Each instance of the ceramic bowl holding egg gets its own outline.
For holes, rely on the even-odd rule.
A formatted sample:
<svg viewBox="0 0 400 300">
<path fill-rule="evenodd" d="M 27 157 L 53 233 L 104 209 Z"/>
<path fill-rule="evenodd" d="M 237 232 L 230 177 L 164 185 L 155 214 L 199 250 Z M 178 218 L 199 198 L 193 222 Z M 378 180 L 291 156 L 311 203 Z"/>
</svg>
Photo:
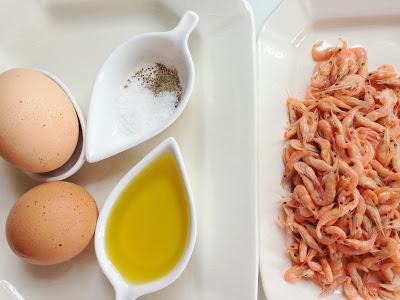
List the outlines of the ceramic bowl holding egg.
<svg viewBox="0 0 400 300">
<path fill-rule="evenodd" d="M 2 115 L 0 119 L 0 153 L 3 158 L 33 178 L 43 181 L 53 181 L 65 179 L 80 169 L 84 162 L 85 126 L 83 114 L 78 104 L 69 89 L 56 76 L 44 71 L 18 68 L 9 70 L 0 75 L 0 111 Z"/>
</svg>

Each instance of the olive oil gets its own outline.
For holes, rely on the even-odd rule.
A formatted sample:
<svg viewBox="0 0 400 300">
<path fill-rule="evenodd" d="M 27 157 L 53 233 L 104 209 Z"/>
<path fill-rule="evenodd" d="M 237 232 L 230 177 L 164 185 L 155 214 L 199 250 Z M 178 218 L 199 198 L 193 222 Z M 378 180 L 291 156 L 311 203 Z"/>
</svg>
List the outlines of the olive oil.
<svg viewBox="0 0 400 300">
<path fill-rule="evenodd" d="M 143 283 L 159 279 L 173 269 L 183 254 L 188 242 L 190 222 L 189 209 L 186 192 L 177 162 L 171 152 L 167 151 L 160 156 L 142 170 L 123 191 L 112 208 L 106 224 L 105 237 L 105 244 L 107 253 L 114 266 L 127 281 L 133 283 Z"/>
</svg>

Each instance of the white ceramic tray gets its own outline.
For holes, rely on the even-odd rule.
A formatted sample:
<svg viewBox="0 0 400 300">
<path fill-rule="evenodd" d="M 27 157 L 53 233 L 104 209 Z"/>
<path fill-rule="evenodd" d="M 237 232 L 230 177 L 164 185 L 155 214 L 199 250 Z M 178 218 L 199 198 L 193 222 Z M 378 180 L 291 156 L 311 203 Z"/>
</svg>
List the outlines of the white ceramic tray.
<svg viewBox="0 0 400 300">
<path fill-rule="evenodd" d="M 196 69 L 196 80 L 193 94 L 182 116 L 166 131 L 143 145 L 101 162 L 84 166 L 71 180 L 84 186 L 94 195 L 100 208 L 112 188 L 125 173 L 153 147 L 168 136 L 174 136 L 180 145 L 191 182 L 198 215 L 198 237 L 194 253 L 187 269 L 175 283 L 161 292 L 143 297 L 142 299 L 241 300 L 256 299 L 257 274 L 255 152 L 254 108 L 255 102 L 254 69 L 255 39 L 250 9 L 242 0 L 204 0 L 200 1 L 160 0 L 99 0 L 2 0 L 0 4 L 0 71 L 17 66 L 40 68 L 56 74 L 69 86 L 86 113 L 93 83 L 99 67 L 114 48 L 133 35 L 149 31 L 165 31 L 174 27 L 183 13 L 189 9 L 199 13 L 200 21 L 189 42 Z M 97 264 L 92 245 L 72 261 L 54 267 L 39 267 L 24 264 L 9 250 L 4 233 L 4 226 L 7 213 L 17 197 L 36 183 L 0 159 L 0 278 L 10 281 L 29 300 L 56 299 L 114 299 L 113 291 Z"/>
<path fill-rule="evenodd" d="M 287 123 L 286 102 L 287 96 L 304 97 L 305 88 L 308 84 L 314 65 L 310 53 L 311 45 L 318 40 L 326 40 L 335 44 L 338 37 L 346 38 L 351 44 L 364 45 L 368 49 L 369 66 L 371 70 L 384 63 L 390 63 L 400 69 L 400 6 L 398 1 L 339 0 L 330 2 L 315 0 L 285 0 L 265 23 L 258 36 L 258 61 L 259 75 L 258 124 L 259 160 L 258 165 L 259 183 L 258 187 L 260 230 L 260 272 L 267 300 L 285 299 L 317 299 L 320 290 L 310 282 L 299 282 L 293 285 L 287 284 L 283 279 L 283 273 L 291 264 L 285 252 L 284 234 L 277 224 L 277 218 L 282 197 L 285 193 L 280 185 L 282 170 L 281 152 L 283 145 L 283 134 Z M 340 295 L 336 294 L 326 299 L 343 299 Z"/>
</svg>

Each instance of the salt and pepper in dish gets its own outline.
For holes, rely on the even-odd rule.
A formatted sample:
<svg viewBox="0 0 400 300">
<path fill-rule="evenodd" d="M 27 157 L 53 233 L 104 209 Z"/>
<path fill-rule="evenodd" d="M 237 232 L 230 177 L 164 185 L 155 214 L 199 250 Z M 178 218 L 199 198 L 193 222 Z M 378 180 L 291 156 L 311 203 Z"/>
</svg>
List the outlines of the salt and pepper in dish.
<svg viewBox="0 0 400 300">
<path fill-rule="evenodd" d="M 198 15 L 190 10 L 184 14 L 179 23 L 175 28 L 167 32 L 156 32 L 141 34 L 130 39 L 115 49 L 107 59 L 99 71 L 93 88 L 92 95 L 87 121 L 87 135 L 86 156 L 87 162 L 96 162 L 121 152 L 144 142 L 166 129 L 180 116 L 187 104 L 193 88 L 195 72 L 192 59 L 187 44 L 190 34 L 198 22 Z M 144 130 L 140 136 L 134 135 L 135 129 L 140 130 L 140 128 L 132 128 L 126 132 L 121 126 L 121 120 L 133 117 L 133 122 L 139 118 L 143 120 L 144 126 L 150 121 L 152 117 L 159 118 L 152 115 L 152 109 L 138 110 L 139 115 L 134 116 L 124 115 L 122 110 L 129 109 L 128 105 L 136 106 L 135 102 L 131 104 L 123 98 L 132 77 L 144 67 L 157 67 L 158 64 L 167 67 L 169 71 L 175 70 L 179 76 L 179 83 L 182 89 L 177 98 L 179 98 L 172 113 L 157 126 L 153 126 L 150 130 Z M 133 94 L 133 96 L 141 96 Z"/>
</svg>

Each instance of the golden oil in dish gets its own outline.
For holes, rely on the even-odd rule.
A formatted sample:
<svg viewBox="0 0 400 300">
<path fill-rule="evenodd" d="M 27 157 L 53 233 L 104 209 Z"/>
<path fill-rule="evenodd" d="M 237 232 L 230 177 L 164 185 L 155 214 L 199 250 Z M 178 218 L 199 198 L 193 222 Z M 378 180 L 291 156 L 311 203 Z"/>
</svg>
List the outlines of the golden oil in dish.
<svg viewBox="0 0 400 300">
<path fill-rule="evenodd" d="M 188 242 L 190 223 L 188 200 L 183 180 L 176 160 L 171 152 L 167 151 L 152 162 L 137 175 L 123 191 L 112 208 L 106 224 L 105 235 L 105 244 L 107 253 L 112 263 L 125 280 L 132 283 L 143 283 L 159 279 L 171 271 L 179 261 L 184 252 Z"/>
</svg>

